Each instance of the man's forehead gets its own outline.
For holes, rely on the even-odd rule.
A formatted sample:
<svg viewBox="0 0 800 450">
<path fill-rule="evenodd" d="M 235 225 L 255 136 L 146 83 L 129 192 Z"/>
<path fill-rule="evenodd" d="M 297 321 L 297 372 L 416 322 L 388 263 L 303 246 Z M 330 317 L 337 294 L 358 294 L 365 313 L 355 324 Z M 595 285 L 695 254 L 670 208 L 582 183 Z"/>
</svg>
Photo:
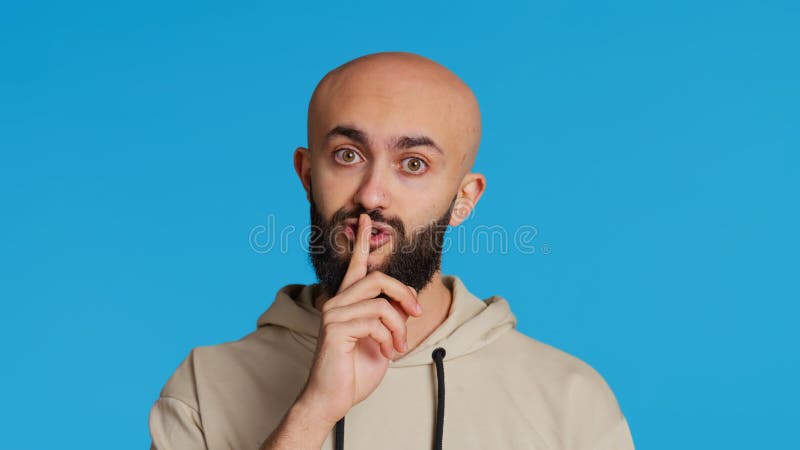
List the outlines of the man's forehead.
<svg viewBox="0 0 800 450">
<path fill-rule="evenodd" d="M 415 118 L 431 120 L 427 117 L 436 117 L 452 111 L 458 105 L 467 106 L 461 94 L 445 84 L 418 79 L 412 80 L 396 77 L 386 77 L 382 79 L 368 77 L 348 78 L 346 83 L 333 83 L 315 92 L 313 112 L 322 118 L 335 116 L 335 120 L 340 122 L 348 119 L 348 115 L 358 116 L 369 115 L 375 122 L 381 119 L 404 120 L 412 124 Z"/>
<path fill-rule="evenodd" d="M 308 119 L 309 145 L 320 145 L 332 136 L 375 138 L 382 144 L 394 144 L 401 149 L 407 143 L 421 140 L 433 141 L 429 148 L 443 150 L 448 147 L 464 147 L 469 151 L 476 152 L 480 134 L 480 111 L 472 91 L 456 75 L 437 63 L 417 55 L 402 53 L 372 54 L 349 62 L 328 73 L 316 87 L 309 104 Z"/>
<path fill-rule="evenodd" d="M 418 73 L 408 71 L 366 70 L 357 73 L 357 67 L 349 70 L 356 73 L 333 75 L 328 80 L 323 80 L 315 91 L 311 102 L 322 109 L 353 110 L 378 107 L 390 110 L 408 110 L 431 111 L 443 109 L 458 104 L 467 108 L 473 100 L 470 89 L 462 85 L 458 79 L 445 79 L 442 75 Z"/>
</svg>

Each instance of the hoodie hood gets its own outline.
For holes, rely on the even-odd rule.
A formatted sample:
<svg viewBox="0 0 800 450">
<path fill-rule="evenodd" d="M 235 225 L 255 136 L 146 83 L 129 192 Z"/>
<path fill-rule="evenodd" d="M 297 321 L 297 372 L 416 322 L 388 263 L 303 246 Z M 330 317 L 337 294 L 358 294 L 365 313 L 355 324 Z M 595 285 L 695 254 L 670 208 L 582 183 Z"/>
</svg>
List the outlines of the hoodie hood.
<svg viewBox="0 0 800 450">
<path fill-rule="evenodd" d="M 447 361 L 473 352 L 489 344 L 507 331 L 516 327 L 517 321 L 506 299 L 496 295 L 481 300 L 469 291 L 459 277 L 452 275 L 441 275 L 442 282 L 452 293 L 452 300 L 450 310 L 446 319 L 437 329 L 411 351 L 395 361 L 390 362 L 389 367 L 396 368 L 432 364 L 431 353 L 436 347 L 443 347 L 447 351 L 442 361 Z M 306 285 L 300 284 L 289 284 L 278 290 L 273 304 L 258 318 L 257 327 L 278 326 L 290 330 L 300 343 L 312 353 L 315 349 L 321 322 L 321 312 L 313 307 L 313 299 L 320 294 L 322 288 L 319 283 Z"/>
</svg>

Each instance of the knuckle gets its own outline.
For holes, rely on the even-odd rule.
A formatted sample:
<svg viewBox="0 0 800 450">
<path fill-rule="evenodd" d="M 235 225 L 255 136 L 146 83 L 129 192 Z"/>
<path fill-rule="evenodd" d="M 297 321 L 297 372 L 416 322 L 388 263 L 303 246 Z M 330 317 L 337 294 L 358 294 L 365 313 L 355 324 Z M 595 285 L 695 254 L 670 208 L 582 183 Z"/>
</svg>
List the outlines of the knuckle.
<svg viewBox="0 0 800 450">
<path fill-rule="evenodd" d="M 365 280 L 365 282 L 370 281 L 374 281 L 377 277 L 380 272 L 381 271 L 375 270 L 373 271 L 368 273 L 362 280 Z"/>
<path fill-rule="evenodd" d="M 322 322 L 326 324 L 331 324 L 335 323 L 340 322 L 339 315 L 336 310 L 331 310 L 324 313 L 323 314 Z"/>
<path fill-rule="evenodd" d="M 321 318 L 321 322 L 324 324 L 333 323 L 338 321 L 336 320 L 335 319 L 335 312 L 333 311 L 327 311 L 322 314 Z"/>
<path fill-rule="evenodd" d="M 379 314 L 383 313 L 385 311 L 384 308 L 388 303 L 385 299 L 381 298 L 374 298 L 369 301 L 370 303 L 370 309 L 375 312 Z"/>
<path fill-rule="evenodd" d="M 320 309 L 323 314 L 327 312 L 331 309 L 335 307 L 334 303 L 336 299 L 336 297 L 334 297 L 324 302 Z"/>
<path fill-rule="evenodd" d="M 384 279 L 389 276 L 387 275 L 382 271 L 380 270 L 375 270 L 370 274 L 375 278 L 382 279 Z"/>
<path fill-rule="evenodd" d="M 324 334 L 329 335 L 335 333 L 336 331 L 339 327 L 339 323 L 335 322 L 330 322 L 326 323 L 323 323 L 322 330 Z"/>
<path fill-rule="evenodd" d="M 381 299 L 383 303 L 380 305 L 381 311 L 383 316 L 388 318 L 390 320 L 395 320 L 398 316 L 398 312 L 390 303 L 386 301 Z"/>
<path fill-rule="evenodd" d="M 322 325 L 321 330 L 323 334 L 328 336 L 335 335 L 340 332 L 344 324 L 340 322 L 329 322 Z"/>
<path fill-rule="evenodd" d="M 386 328 L 383 324 L 379 319 L 372 319 L 370 322 L 370 326 L 372 330 L 376 332 L 376 334 L 380 336 L 385 338 L 387 334 L 389 334 L 388 330 Z"/>
<path fill-rule="evenodd" d="M 388 301 L 382 298 L 374 298 L 371 305 L 372 310 L 377 317 L 383 318 L 392 319 L 392 308 Z"/>
</svg>

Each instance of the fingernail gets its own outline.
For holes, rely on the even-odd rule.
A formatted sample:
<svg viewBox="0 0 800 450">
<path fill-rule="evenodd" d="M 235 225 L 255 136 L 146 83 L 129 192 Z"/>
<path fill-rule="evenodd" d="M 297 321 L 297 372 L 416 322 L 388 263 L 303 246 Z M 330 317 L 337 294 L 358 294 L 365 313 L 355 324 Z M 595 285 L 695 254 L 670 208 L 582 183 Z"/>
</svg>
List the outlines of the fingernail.
<svg viewBox="0 0 800 450">
<path fill-rule="evenodd" d="M 420 303 L 416 303 L 415 306 L 415 311 L 418 313 L 422 313 L 422 307 Z"/>
<path fill-rule="evenodd" d="M 408 345 L 407 341 L 404 341 L 402 347 L 402 351 L 404 352 L 408 351 Z"/>
</svg>

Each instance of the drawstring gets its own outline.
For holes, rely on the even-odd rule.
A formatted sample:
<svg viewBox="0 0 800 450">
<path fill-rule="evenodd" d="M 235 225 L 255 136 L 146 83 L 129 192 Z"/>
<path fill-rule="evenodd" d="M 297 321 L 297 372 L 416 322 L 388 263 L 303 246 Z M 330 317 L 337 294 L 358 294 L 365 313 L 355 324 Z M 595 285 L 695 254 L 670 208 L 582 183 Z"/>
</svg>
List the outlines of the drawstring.
<svg viewBox="0 0 800 450">
<path fill-rule="evenodd" d="M 344 438 L 344 429 L 345 417 L 343 417 L 336 423 L 335 432 L 335 450 L 344 450 L 343 444 Z"/>
<path fill-rule="evenodd" d="M 434 440 L 433 446 L 434 450 L 442 450 L 444 417 L 445 395 L 445 390 L 443 362 L 446 352 L 443 347 L 438 347 L 433 351 L 432 356 L 436 367 L 437 375 L 437 399 L 436 418 Z M 336 423 L 335 430 L 335 450 L 344 450 L 344 431 L 345 417 L 343 417 Z"/>
<path fill-rule="evenodd" d="M 434 450 L 441 450 L 442 446 L 444 418 L 445 394 L 443 359 L 446 353 L 444 348 L 438 347 L 433 351 L 432 356 L 436 365 L 437 373 L 437 388 L 438 392 L 437 399 L 437 411 L 434 446 Z"/>
</svg>

